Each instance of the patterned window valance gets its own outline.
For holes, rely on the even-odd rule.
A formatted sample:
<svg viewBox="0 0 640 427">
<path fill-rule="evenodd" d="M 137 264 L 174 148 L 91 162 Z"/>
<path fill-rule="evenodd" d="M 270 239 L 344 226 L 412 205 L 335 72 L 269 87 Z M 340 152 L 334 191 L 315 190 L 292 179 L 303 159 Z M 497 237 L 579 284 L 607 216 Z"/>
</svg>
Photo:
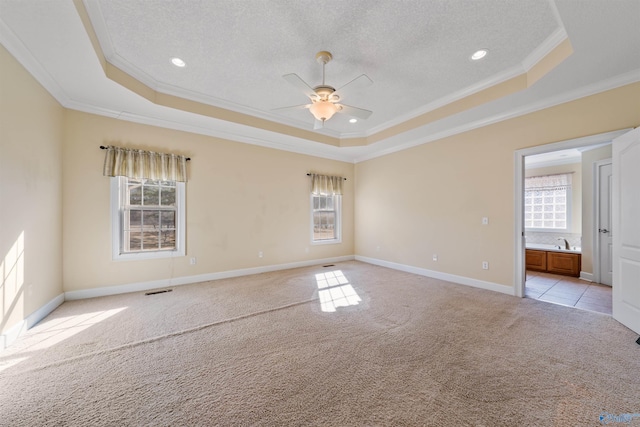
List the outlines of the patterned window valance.
<svg viewBox="0 0 640 427">
<path fill-rule="evenodd" d="M 187 176 L 186 163 L 188 159 L 184 156 L 180 155 L 163 153 L 110 146 L 100 147 L 106 150 L 103 171 L 103 176 L 123 176 L 135 179 L 144 179 L 185 182 L 187 181 Z"/>
<path fill-rule="evenodd" d="M 311 193 L 315 195 L 342 195 L 343 184 L 344 178 L 335 176 L 329 176 L 314 174 L 308 174 L 311 178 Z"/>
<path fill-rule="evenodd" d="M 571 188 L 571 174 L 557 174 L 553 175 L 529 177 L 525 179 L 525 190 L 536 191 L 543 191 L 566 190 Z"/>
</svg>

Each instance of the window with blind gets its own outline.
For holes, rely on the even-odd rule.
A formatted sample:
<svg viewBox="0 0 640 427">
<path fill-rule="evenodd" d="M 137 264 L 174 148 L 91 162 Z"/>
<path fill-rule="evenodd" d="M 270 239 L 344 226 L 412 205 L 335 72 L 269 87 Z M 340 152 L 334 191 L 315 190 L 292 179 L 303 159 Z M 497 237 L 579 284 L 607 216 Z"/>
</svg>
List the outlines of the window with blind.
<svg viewBox="0 0 640 427">
<path fill-rule="evenodd" d="M 556 175 L 540 176 L 525 178 L 524 205 L 524 221 L 526 229 L 537 231 L 564 231 L 570 229 L 571 207 L 571 174 L 558 174 Z"/>
<path fill-rule="evenodd" d="M 340 201 L 340 195 L 312 195 L 312 234 L 313 232 L 312 242 L 316 243 L 327 242 L 331 242 L 336 243 L 340 241 Z"/>
<path fill-rule="evenodd" d="M 113 259 L 131 259 L 154 258 L 184 255 L 184 182 L 138 179 L 120 176 L 112 178 Z"/>
<path fill-rule="evenodd" d="M 112 258 L 116 260 L 163 258 L 185 255 L 185 183 L 187 179 L 186 163 L 188 159 L 184 156 L 111 146 L 101 147 L 106 150 L 102 174 L 111 177 Z"/>
<path fill-rule="evenodd" d="M 311 244 L 336 243 L 341 243 L 341 202 L 343 182 L 343 177 L 309 174 L 311 178 Z"/>
</svg>

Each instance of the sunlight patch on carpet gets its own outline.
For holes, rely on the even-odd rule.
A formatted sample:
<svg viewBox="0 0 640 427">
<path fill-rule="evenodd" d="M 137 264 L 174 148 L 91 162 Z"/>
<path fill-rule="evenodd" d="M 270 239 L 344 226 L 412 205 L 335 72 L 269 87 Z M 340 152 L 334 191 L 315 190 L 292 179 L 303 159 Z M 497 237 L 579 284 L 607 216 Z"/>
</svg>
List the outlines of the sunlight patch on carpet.
<svg viewBox="0 0 640 427">
<path fill-rule="evenodd" d="M 58 318 L 39 325 L 36 328 L 22 346 L 21 351 L 10 357 L 0 360 L 0 372 L 29 358 L 22 355 L 46 349 L 64 341 L 69 338 L 89 328 L 126 309 L 127 307 L 118 308 Z"/>
<path fill-rule="evenodd" d="M 41 331 L 33 336 L 38 338 L 36 343 L 29 347 L 29 350 L 39 350 L 47 348 L 59 343 L 112 316 L 127 308 L 125 307 L 76 315 L 57 319 L 57 321 L 45 330 Z"/>
<path fill-rule="evenodd" d="M 316 274 L 316 279 L 319 292 L 319 298 L 322 312 L 335 312 L 337 307 L 344 307 L 357 305 L 362 301 L 355 290 L 341 270 L 336 270 L 328 272 Z"/>
</svg>

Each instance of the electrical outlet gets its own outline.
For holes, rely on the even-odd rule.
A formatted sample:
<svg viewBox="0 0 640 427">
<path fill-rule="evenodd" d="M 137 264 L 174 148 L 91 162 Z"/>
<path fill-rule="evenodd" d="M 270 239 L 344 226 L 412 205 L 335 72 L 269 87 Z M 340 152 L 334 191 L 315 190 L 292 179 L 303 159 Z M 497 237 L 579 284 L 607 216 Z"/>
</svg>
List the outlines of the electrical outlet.
<svg viewBox="0 0 640 427">
<path fill-rule="evenodd" d="M 483 261 L 482 264 L 482 269 L 487 270 L 489 269 L 489 262 L 485 261 Z"/>
<path fill-rule="evenodd" d="M 438 260 L 438 256 L 437 254 L 433 254 L 432 259 L 433 261 L 437 261 Z"/>
<path fill-rule="evenodd" d="M 192 265 L 196 265 L 197 261 L 196 257 L 192 257 L 191 259 L 190 257 L 190 264 Z"/>
<path fill-rule="evenodd" d="M 482 219 L 482 223 L 483 225 L 487 225 L 489 224 L 489 220 L 488 217 L 483 217 Z"/>
<path fill-rule="evenodd" d="M 263 252 L 261 251 L 258 252 L 258 257 L 261 258 L 263 257 Z"/>
</svg>

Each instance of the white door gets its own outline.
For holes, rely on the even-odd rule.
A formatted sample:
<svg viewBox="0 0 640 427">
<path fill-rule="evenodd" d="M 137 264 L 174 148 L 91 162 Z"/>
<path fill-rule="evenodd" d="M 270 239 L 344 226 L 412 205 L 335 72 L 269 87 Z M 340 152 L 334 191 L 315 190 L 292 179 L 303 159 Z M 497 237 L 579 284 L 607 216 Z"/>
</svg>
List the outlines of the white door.
<svg viewBox="0 0 640 427">
<path fill-rule="evenodd" d="M 614 235 L 613 240 L 613 317 L 636 333 L 640 334 L 640 161 L 640 128 L 637 128 L 613 140 L 613 165 L 612 210 Z"/>
<path fill-rule="evenodd" d="M 599 242 L 599 260 L 596 260 L 599 264 L 600 283 L 610 286 L 612 286 L 612 267 L 613 245 L 613 236 L 611 224 L 612 203 L 611 201 L 612 179 L 612 163 L 608 163 L 598 165 L 598 215 L 597 234 Z"/>
</svg>

